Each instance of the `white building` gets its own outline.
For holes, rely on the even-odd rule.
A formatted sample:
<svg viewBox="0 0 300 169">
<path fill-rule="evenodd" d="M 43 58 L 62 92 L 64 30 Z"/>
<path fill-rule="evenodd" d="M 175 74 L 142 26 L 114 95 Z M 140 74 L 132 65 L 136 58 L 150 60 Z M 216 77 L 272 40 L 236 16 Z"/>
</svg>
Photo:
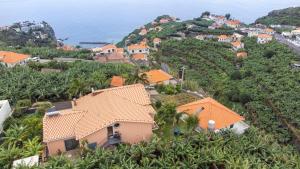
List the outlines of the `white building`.
<svg viewBox="0 0 300 169">
<path fill-rule="evenodd" d="M 149 46 L 144 42 L 142 42 L 138 44 L 134 44 L 127 47 L 127 51 L 130 55 L 134 54 L 138 54 L 140 53 L 145 54 L 149 54 L 150 50 L 149 52 Z"/>
<path fill-rule="evenodd" d="M 265 34 L 259 34 L 257 37 L 257 43 L 262 44 L 268 43 L 268 42 L 272 41 L 273 37 L 271 35 Z"/>
<path fill-rule="evenodd" d="M 17 168 L 22 166 L 31 167 L 38 166 L 39 164 L 39 157 L 40 156 L 37 155 L 33 156 L 17 160 L 14 161 L 12 167 L 12 169 L 17 169 Z"/>
<path fill-rule="evenodd" d="M 3 124 L 6 119 L 11 115 L 12 110 L 8 101 L 9 100 L 1 100 L 0 103 L 0 134 L 3 130 Z"/>
</svg>

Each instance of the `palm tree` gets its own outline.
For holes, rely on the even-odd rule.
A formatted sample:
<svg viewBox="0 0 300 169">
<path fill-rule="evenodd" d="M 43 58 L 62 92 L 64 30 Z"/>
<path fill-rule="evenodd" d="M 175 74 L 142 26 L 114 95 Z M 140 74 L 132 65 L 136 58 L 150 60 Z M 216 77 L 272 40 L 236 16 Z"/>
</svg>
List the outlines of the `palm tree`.
<svg viewBox="0 0 300 169">
<path fill-rule="evenodd" d="M 15 124 L 14 125 L 4 132 L 4 134 L 5 136 L 3 137 L 5 145 L 14 144 L 19 147 L 21 147 L 23 144 L 24 139 L 27 138 L 27 126 L 21 126 L 23 125 L 17 126 L 19 125 Z"/>
<path fill-rule="evenodd" d="M 141 73 L 140 69 L 138 68 L 136 68 L 134 72 L 130 76 L 126 82 L 129 84 L 137 84 L 135 83 L 149 84 L 149 81 L 147 79 L 147 75 L 145 73 Z"/>
<path fill-rule="evenodd" d="M 190 133 L 191 132 L 198 126 L 198 117 L 194 115 L 190 115 L 186 120 L 187 129 Z"/>
<path fill-rule="evenodd" d="M 40 142 L 40 141 L 39 137 L 35 137 L 31 140 L 28 140 L 24 142 L 24 148 L 23 155 L 27 157 L 30 156 L 37 155 L 41 154 L 43 150 L 43 146 Z"/>
</svg>

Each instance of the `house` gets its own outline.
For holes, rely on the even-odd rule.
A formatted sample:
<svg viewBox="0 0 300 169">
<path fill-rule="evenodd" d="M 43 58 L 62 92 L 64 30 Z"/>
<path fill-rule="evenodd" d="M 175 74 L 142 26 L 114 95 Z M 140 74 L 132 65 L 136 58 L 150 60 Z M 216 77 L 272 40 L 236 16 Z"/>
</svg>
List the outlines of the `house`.
<svg viewBox="0 0 300 169">
<path fill-rule="evenodd" d="M 7 67 L 13 67 L 17 65 L 25 65 L 31 58 L 31 56 L 30 55 L 22 54 L 17 53 L 8 51 L 0 51 L 0 63 Z"/>
<path fill-rule="evenodd" d="M 204 40 L 205 38 L 205 36 L 203 35 L 198 35 L 194 37 L 199 40 Z"/>
<path fill-rule="evenodd" d="M 144 42 L 142 42 L 138 44 L 133 44 L 127 47 L 127 50 L 129 54 L 136 54 L 138 53 L 149 54 L 149 46 Z"/>
<path fill-rule="evenodd" d="M 125 79 L 123 77 L 119 76 L 113 76 L 110 84 L 111 87 L 120 87 L 124 85 L 125 83 Z"/>
<path fill-rule="evenodd" d="M 50 156 L 76 149 L 82 141 L 86 141 L 89 147 L 93 149 L 97 147 L 104 147 L 120 143 L 134 144 L 143 141 L 148 141 L 152 136 L 152 130 L 154 126 L 154 121 L 153 119 L 156 112 L 151 105 L 151 102 L 147 92 L 142 84 L 134 84 L 136 85 L 131 85 L 106 89 L 95 91 L 78 99 L 74 99 L 72 109 L 57 111 L 53 108 L 46 112 L 43 119 L 43 141 L 46 147 L 46 156 Z"/>
<path fill-rule="evenodd" d="M 148 34 L 147 29 L 143 28 L 143 30 L 142 28 L 139 34 L 139 35 L 143 36 L 147 34 L 147 32 Z"/>
<path fill-rule="evenodd" d="M 12 169 L 16 169 L 22 166 L 22 167 L 27 166 L 25 167 L 31 168 L 35 166 L 36 168 L 39 164 L 39 155 L 34 155 L 36 156 L 33 156 L 17 160 L 13 161 L 12 168 Z"/>
<path fill-rule="evenodd" d="M 235 41 L 241 41 L 244 36 L 238 33 L 234 33 L 232 36 L 232 40 Z"/>
<path fill-rule="evenodd" d="M 236 57 L 240 59 L 241 58 L 246 58 L 248 56 L 247 52 L 238 52 L 236 55 Z"/>
<path fill-rule="evenodd" d="M 288 38 L 292 38 L 292 33 L 290 32 L 282 32 L 281 35 Z"/>
<path fill-rule="evenodd" d="M 257 43 L 262 44 L 268 43 L 268 42 L 272 41 L 273 37 L 271 35 L 265 34 L 259 34 L 257 37 Z"/>
<path fill-rule="evenodd" d="M 230 43 L 232 39 L 230 36 L 225 35 L 222 35 L 218 36 L 218 42 L 223 42 Z"/>
<path fill-rule="evenodd" d="M 117 52 L 117 48 L 118 49 L 114 44 L 110 44 L 106 45 L 102 47 L 97 48 L 93 48 L 92 51 L 93 52 L 104 55 L 105 54 L 109 54 Z"/>
<path fill-rule="evenodd" d="M 94 57 L 94 61 L 95 60 L 101 63 L 127 63 L 128 61 L 128 59 L 124 57 L 124 54 L 115 52 L 116 53 L 114 53 L 103 55 L 98 56 Z"/>
<path fill-rule="evenodd" d="M 138 53 L 139 54 L 134 54 L 130 57 L 132 57 L 132 60 L 137 61 L 138 60 L 142 60 L 147 61 L 148 59 L 147 60 L 147 55 L 146 54 Z"/>
<path fill-rule="evenodd" d="M 215 132 L 218 132 L 222 130 L 230 129 L 234 132 L 238 134 L 242 134 L 249 127 L 244 121 L 245 119 L 241 116 L 213 99 L 208 97 L 208 98 L 203 99 L 193 102 L 177 107 L 177 112 L 179 113 L 183 112 L 189 115 L 193 115 L 197 116 L 199 120 L 198 125 L 199 123 L 199 128 L 197 129 L 203 130 L 207 130 Z"/>
<path fill-rule="evenodd" d="M 241 23 L 240 22 L 239 20 L 229 20 L 225 22 L 226 26 L 231 27 L 229 28 L 234 28 L 234 29 L 239 27 Z"/>
<path fill-rule="evenodd" d="M 6 119 L 11 115 L 12 111 L 12 109 L 11 108 L 8 100 L 1 100 L 0 103 L 0 134 L 3 130 L 3 124 Z"/>
<path fill-rule="evenodd" d="M 143 73 L 146 75 L 147 80 L 149 83 L 149 85 L 157 85 L 164 84 L 162 85 L 176 84 L 175 80 L 174 82 L 174 77 L 165 72 L 164 71 L 159 69 L 160 70 L 151 70 L 147 72 Z"/>
<path fill-rule="evenodd" d="M 168 18 L 161 18 L 159 21 L 160 24 L 170 23 L 168 22 L 172 21 Z"/>
<path fill-rule="evenodd" d="M 292 35 L 296 35 L 294 36 L 300 35 L 300 29 L 296 29 L 296 30 L 291 31 Z"/>
<path fill-rule="evenodd" d="M 232 49 L 236 51 L 240 49 L 244 48 L 244 43 L 243 43 L 240 41 L 236 41 L 231 43 L 232 47 Z"/>
<path fill-rule="evenodd" d="M 257 37 L 259 33 L 259 31 L 257 30 L 250 30 L 248 33 L 248 37 Z"/>
<path fill-rule="evenodd" d="M 275 34 L 275 31 L 274 30 L 270 28 L 265 28 L 267 29 L 263 29 L 262 33 L 266 34 L 271 35 Z"/>
<path fill-rule="evenodd" d="M 161 39 L 159 38 L 154 38 L 153 40 L 153 44 L 155 48 L 159 47 L 160 43 L 161 43 Z"/>
</svg>

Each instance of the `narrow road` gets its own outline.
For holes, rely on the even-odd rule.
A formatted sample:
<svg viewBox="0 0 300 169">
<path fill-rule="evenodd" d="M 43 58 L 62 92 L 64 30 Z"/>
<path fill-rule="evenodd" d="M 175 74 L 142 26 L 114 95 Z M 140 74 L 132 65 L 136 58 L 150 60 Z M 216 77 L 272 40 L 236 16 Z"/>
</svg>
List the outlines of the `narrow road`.
<svg viewBox="0 0 300 169">
<path fill-rule="evenodd" d="M 297 46 L 290 42 L 284 37 L 281 35 L 277 33 L 274 35 L 274 36 L 277 41 L 281 43 L 286 45 L 292 49 L 300 56 L 300 47 Z"/>
</svg>

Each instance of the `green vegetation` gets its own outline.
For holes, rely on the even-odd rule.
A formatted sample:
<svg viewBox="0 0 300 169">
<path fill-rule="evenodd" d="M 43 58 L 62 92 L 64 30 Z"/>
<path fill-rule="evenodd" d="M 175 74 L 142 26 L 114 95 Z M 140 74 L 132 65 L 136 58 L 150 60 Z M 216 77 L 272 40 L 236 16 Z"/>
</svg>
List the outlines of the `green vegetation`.
<svg viewBox="0 0 300 169">
<path fill-rule="evenodd" d="M 292 7 L 290 8 L 289 8 L 278 10 L 271 11 L 268 15 L 260 18 L 255 21 L 255 23 L 260 23 L 268 25 L 275 24 L 287 25 L 300 26 L 300 19 L 299 21 L 300 15 L 300 7 Z"/>
<path fill-rule="evenodd" d="M 224 104 L 245 116 L 249 120 L 256 126 L 268 132 L 273 133 L 276 139 L 282 143 L 290 143 L 292 140 L 292 136 L 297 136 L 300 128 L 299 103 L 298 93 L 300 92 L 299 84 L 300 72 L 290 68 L 289 65 L 297 56 L 290 50 L 286 47 L 274 41 L 268 44 L 262 45 L 258 45 L 254 39 L 245 39 L 245 45 L 249 55 L 247 59 L 241 60 L 235 59 L 235 54 L 229 50 L 229 47 L 222 43 L 209 42 L 192 39 L 187 39 L 182 41 L 168 41 L 161 44 L 161 50 L 155 55 L 157 61 L 167 63 L 176 70 L 184 65 L 187 68 L 186 75 L 187 80 L 192 80 L 197 81 L 202 88 Z M 236 63 L 240 64 L 242 68 L 237 68 Z"/>
<path fill-rule="evenodd" d="M 0 99 L 10 99 L 11 103 L 15 103 L 19 100 L 25 99 L 29 99 L 33 101 L 40 101 L 47 100 L 54 101 L 70 99 L 81 94 L 85 94 L 91 91 L 91 88 L 98 89 L 104 88 L 109 86 L 109 79 L 114 75 L 121 75 L 126 78 L 130 77 L 133 70 L 133 66 L 124 64 L 102 64 L 94 62 L 89 62 L 61 63 L 55 63 L 50 63 L 45 67 L 56 68 L 62 67 L 64 71 L 59 73 L 52 72 L 46 73 L 40 72 L 41 64 L 32 64 L 31 67 L 17 67 L 12 69 L 0 68 L 1 75 L 0 84 Z"/>
<path fill-rule="evenodd" d="M 0 46 L 0 50 L 7 51 L 11 51 L 26 54 L 32 55 L 30 56 L 35 57 L 39 57 L 42 59 L 52 59 L 56 57 L 77 58 L 82 59 L 92 59 L 91 53 L 89 50 L 81 49 L 83 50 L 73 51 L 66 51 L 59 49 L 58 49 L 51 47 L 14 47 Z"/>
</svg>

